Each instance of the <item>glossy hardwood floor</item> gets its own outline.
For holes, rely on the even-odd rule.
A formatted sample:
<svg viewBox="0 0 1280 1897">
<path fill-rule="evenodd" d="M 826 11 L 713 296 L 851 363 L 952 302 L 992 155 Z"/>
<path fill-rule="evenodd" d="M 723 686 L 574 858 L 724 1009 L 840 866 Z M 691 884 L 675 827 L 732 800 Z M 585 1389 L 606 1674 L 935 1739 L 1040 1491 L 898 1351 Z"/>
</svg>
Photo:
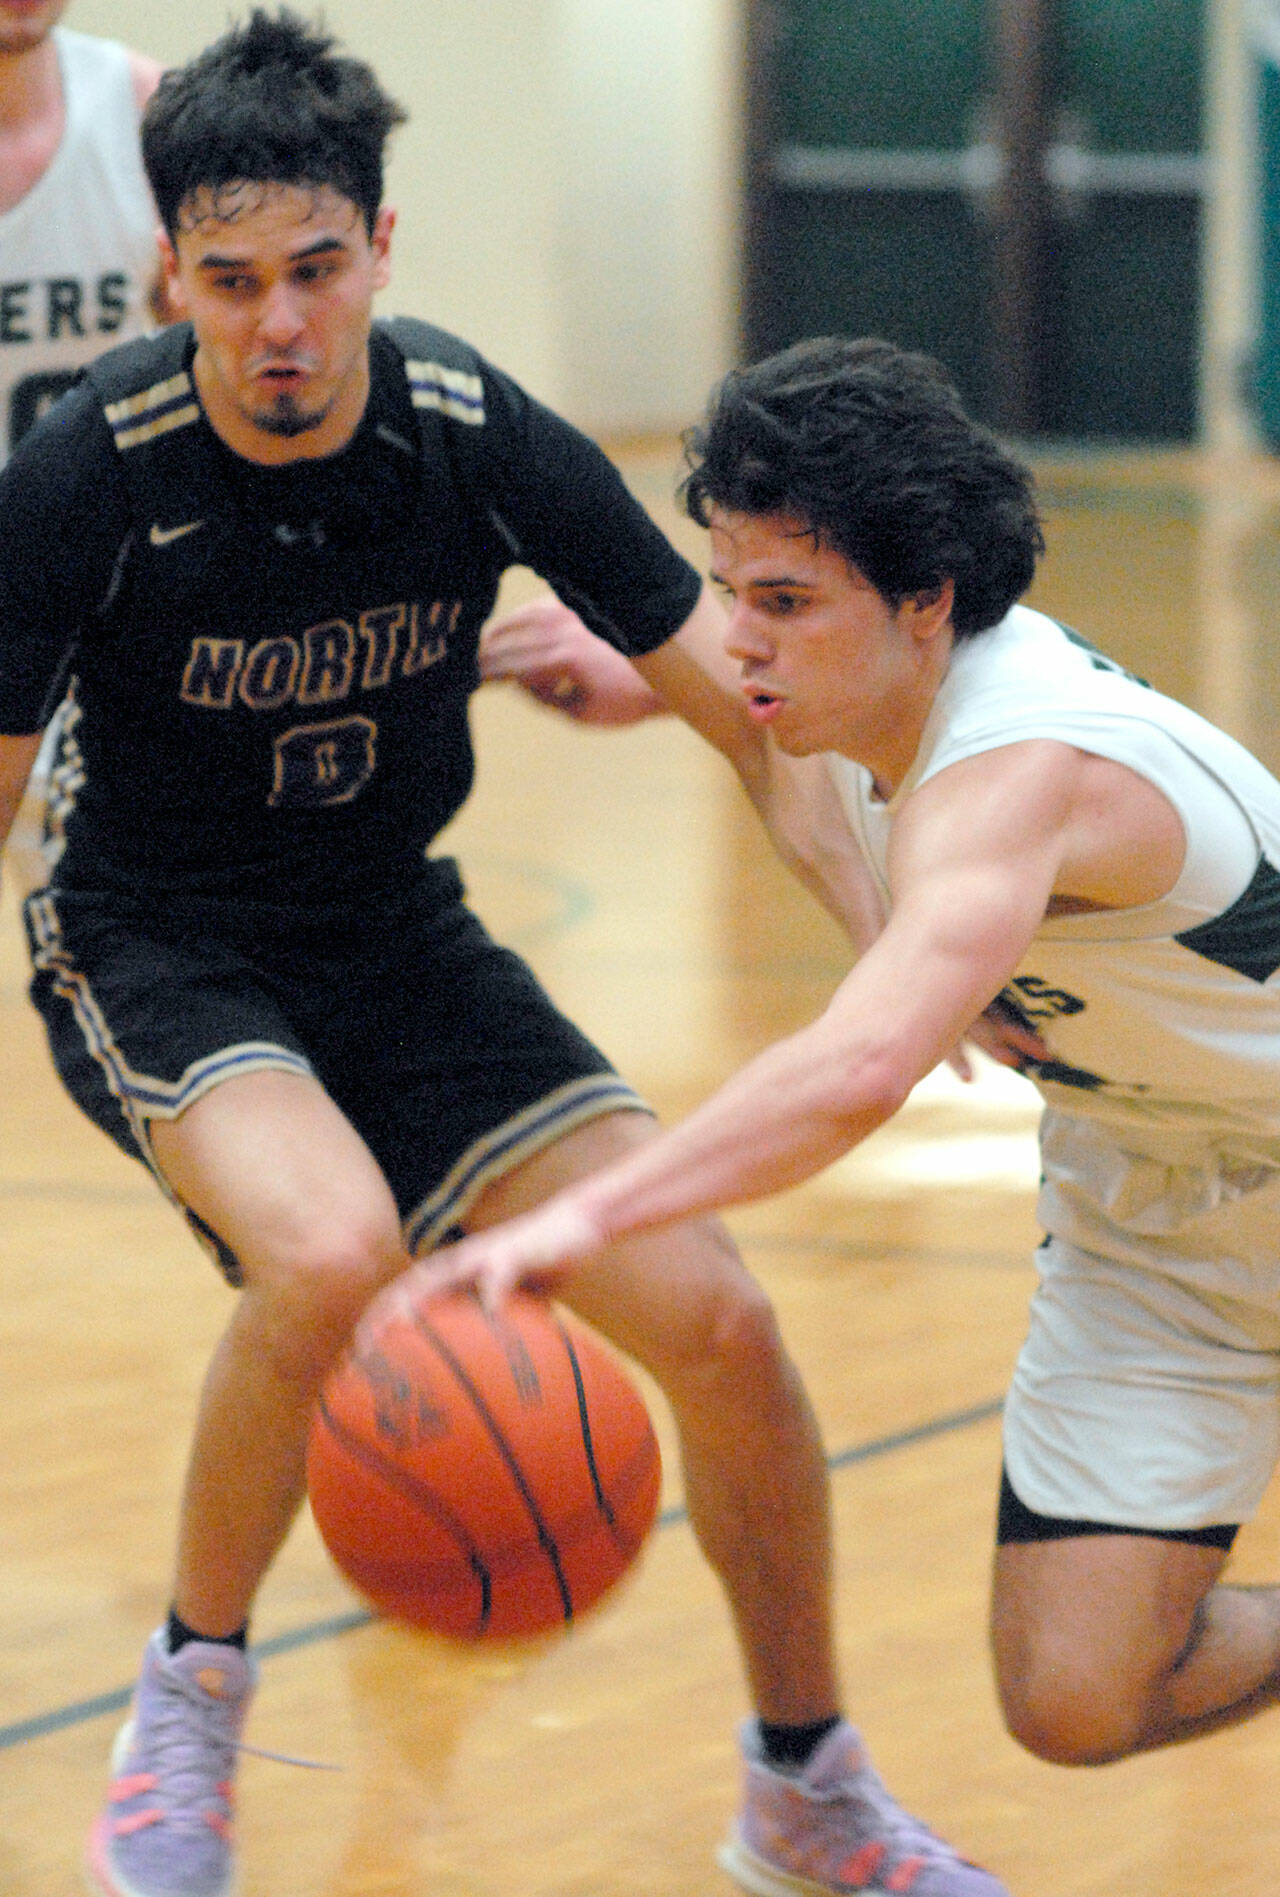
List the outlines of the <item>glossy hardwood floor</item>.
<svg viewBox="0 0 1280 1897">
<path fill-rule="evenodd" d="M 1272 1897 L 1279 1846 L 1280 1714 L 1185 1748 L 1098 1771 L 1064 1771 L 1033 1762 L 1002 1732 L 988 1675 L 985 1600 L 999 1444 L 998 1402 L 1023 1330 L 1034 1242 L 1034 1098 L 1019 1079 L 989 1074 L 975 1089 L 934 1076 L 893 1127 L 803 1190 L 732 1217 L 734 1233 L 775 1300 L 819 1411 L 833 1469 L 843 1658 L 850 1706 L 897 1794 L 1026 1897 Z M 724 1614 L 684 1518 L 669 1424 L 653 1398 L 667 1459 L 665 1513 L 639 1571 L 607 1609 L 565 1639 L 531 1651 L 460 1652 L 365 1618 L 303 1519 L 266 1586 L 256 1624 L 263 1678 L 248 1738 L 337 1767 L 322 1773 L 248 1757 L 241 1790 L 244 1897 L 730 1897 L 712 1854 L 735 1801 L 735 1726 L 745 1702 Z M 163 1610 L 174 1509 L 197 1385 L 232 1300 L 148 1179 L 79 1118 L 55 1085 L 24 987 L 13 891 L 0 910 L 0 1640 L 0 1890 L 8 1897 L 62 1897 L 78 1885 L 80 1849 L 142 1644 Z M 478 907 L 666 1115 L 682 1113 L 755 1048 L 815 1013 L 847 965 L 839 934 L 775 865 L 726 772 L 686 731 L 664 722 L 616 735 L 574 731 L 500 687 L 479 697 L 480 787 L 453 835 Z M 1157 683 L 1208 711 L 1280 768 L 1280 470 L 1267 461 L 1129 457 L 1044 464 L 1049 554 L 1033 597 Z M 650 447 L 622 457 L 637 488 L 700 559 L 701 538 L 670 512 L 673 453 Z M 1280 1575 L 1280 1512 L 1272 1502 L 1241 1538 L 1233 1570 L 1242 1579 Z"/>
</svg>

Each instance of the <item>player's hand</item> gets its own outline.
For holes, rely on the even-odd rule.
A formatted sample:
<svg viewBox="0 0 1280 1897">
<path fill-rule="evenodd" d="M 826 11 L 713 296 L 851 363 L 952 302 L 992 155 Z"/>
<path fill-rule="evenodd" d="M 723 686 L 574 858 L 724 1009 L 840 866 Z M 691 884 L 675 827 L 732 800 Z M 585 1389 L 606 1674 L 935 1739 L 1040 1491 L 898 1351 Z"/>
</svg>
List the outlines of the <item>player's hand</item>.
<svg viewBox="0 0 1280 1897">
<path fill-rule="evenodd" d="M 411 1267 L 375 1303 L 379 1318 L 392 1308 L 407 1316 L 425 1300 L 451 1290 L 474 1289 L 486 1309 L 495 1310 L 509 1293 L 519 1287 L 546 1293 L 553 1291 L 574 1264 L 600 1250 L 607 1241 L 601 1229 L 587 1212 L 565 1195 L 503 1225 L 476 1233 Z"/>
<path fill-rule="evenodd" d="M 662 702 L 619 651 L 592 633 L 579 617 L 550 594 L 489 622 L 481 636 L 479 654 L 482 679 L 511 679 L 541 703 L 585 723 L 603 726 L 626 726 L 665 710 Z"/>
<path fill-rule="evenodd" d="M 949 1058 L 949 1064 L 962 1080 L 969 1081 L 975 1077 L 973 1067 L 966 1054 L 966 1045 L 977 1047 L 999 1064 L 1023 1071 L 1030 1065 L 1052 1060 L 1052 1052 L 1038 1034 L 1001 1002 L 998 996 L 968 1029 L 964 1041 Z"/>
</svg>

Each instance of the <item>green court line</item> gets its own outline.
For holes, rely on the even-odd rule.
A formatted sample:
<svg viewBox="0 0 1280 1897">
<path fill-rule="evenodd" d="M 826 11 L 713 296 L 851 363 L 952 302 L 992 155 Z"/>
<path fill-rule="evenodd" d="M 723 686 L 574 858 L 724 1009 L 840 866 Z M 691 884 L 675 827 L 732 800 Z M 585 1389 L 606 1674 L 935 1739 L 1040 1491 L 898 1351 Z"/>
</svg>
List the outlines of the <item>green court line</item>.
<svg viewBox="0 0 1280 1897">
<path fill-rule="evenodd" d="M 993 1400 L 830 1453 L 827 1467 L 835 1472 L 992 1419 L 1001 1412 L 1002 1400 Z M 127 1709 L 133 1691 L 132 1684 L 0 1727 L 0 1751 L 11 1749 Z M 254 1643 L 254 1654 L 261 1661 L 338 1638 L 372 1623 L 374 1616 L 367 1610 L 357 1610 L 323 1619 Z M 681 1503 L 661 1512 L 656 1526 L 666 1528 L 688 1522 L 687 1510 Z"/>
</svg>

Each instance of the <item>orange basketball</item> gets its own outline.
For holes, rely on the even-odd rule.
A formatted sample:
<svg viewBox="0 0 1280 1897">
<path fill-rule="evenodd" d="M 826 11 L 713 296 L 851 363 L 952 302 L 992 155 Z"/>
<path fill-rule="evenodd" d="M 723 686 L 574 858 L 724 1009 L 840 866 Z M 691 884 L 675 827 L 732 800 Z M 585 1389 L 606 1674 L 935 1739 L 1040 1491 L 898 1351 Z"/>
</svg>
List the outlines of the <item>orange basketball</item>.
<svg viewBox="0 0 1280 1897">
<path fill-rule="evenodd" d="M 631 1378 L 604 1345 L 545 1301 L 518 1292 L 492 1316 L 469 1294 L 452 1294 L 423 1305 L 413 1317 L 390 1316 L 345 1357 L 327 1381 L 311 1427 L 307 1480 L 315 1522 L 337 1566 L 379 1612 L 459 1639 L 530 1636 L 565 1626 L 592 1606 L 630 1567 L 655 1519 L 661 1482 L 660 1454 L 647 1409 Z"/>
</svg>

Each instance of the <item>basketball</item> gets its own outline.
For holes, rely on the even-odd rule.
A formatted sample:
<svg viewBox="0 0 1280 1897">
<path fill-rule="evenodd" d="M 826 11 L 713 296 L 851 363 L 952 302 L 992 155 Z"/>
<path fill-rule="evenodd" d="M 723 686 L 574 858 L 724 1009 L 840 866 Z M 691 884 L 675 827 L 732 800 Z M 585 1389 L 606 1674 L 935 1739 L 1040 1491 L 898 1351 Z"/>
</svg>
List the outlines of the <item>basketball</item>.
<svg viewBox="0 0 1280 1897">
<path fill-rule="evenodd" d="M 310 1430 L 307 1470 L 311 1511 L 330 1554 L 347 1579 L 380 1613 L 459 1640 L 520 1638 L 561 1629 L 591 1608 L 630 1568 L 655 1520 L 661 1483 L 660 1453 L 645 1402 L 621 1363 L 590 1333 L 532 1294 L 516 1293 L 491 1315 L 473 1295 L 456 1292 L 370 1327 L 326 1381 Z"/>
</svg>

